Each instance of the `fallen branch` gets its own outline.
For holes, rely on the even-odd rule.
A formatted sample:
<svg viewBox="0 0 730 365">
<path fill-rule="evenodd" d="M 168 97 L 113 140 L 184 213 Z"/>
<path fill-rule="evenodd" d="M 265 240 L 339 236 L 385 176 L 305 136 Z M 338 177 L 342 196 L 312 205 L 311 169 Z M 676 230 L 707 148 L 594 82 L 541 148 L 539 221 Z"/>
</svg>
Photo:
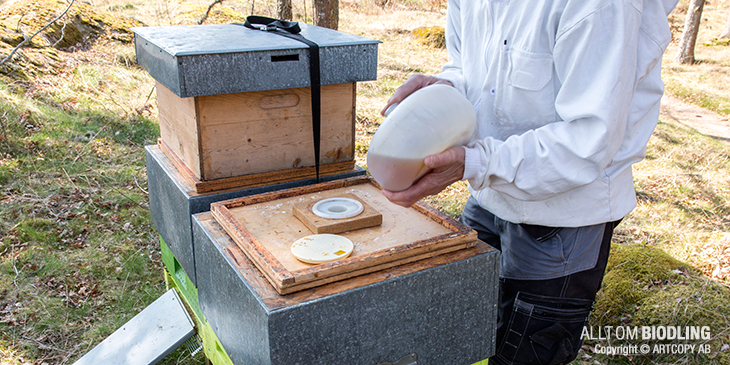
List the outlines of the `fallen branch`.
<svg viewBox="0 0 730 365">
<path fill-rule="evenodd" d="M 52 25 L 66 14 L 72 5 L 74 4 L 75 0 L 71 0 L 67 8 L 58 16 L 52 20 L 36 32 L 29 37 L 25 36 L 21 30 L 21 33 L 25 39 L 15 47 L 8 56 L 7 56 L 0 62 L 0 66 L 12 58 L 15 53 L 26 44 L 30 42 L 34 37 Z M 64 28 L 65 30 L 65 23 Z"/>
<path fill-rule="evenodd" d="M 65 37 L 65 31 L 67 24 L 66 20 L 64 20 L 64 22 L 63 26 L 61 30 L 61 35 L 57 41 L 49 47 L 56 47 Z"/>
<path fill-rule="evenodd" d="M 39 349 L 43 350 L 48 349 L 60 352 L 67 353 L 67 354 L 70 352 L 65 350 L 61 349 L 48 345 L 47 345 L 36 339 L 34 339 L 25 335 L 21 335 L 21 337 L 29 341 L 32 341 L 36 343 L 39 347 Z"/>
<path fill-rule="evenodd" d="M 215 5 L 223 2 L 225 0 L 215 0 L 214 2 L 209 5 L 205 13 L 198 23 L 199 25 L 204 23 L 203 22 L 207 19 L 211 10 Z"/>
</svg>

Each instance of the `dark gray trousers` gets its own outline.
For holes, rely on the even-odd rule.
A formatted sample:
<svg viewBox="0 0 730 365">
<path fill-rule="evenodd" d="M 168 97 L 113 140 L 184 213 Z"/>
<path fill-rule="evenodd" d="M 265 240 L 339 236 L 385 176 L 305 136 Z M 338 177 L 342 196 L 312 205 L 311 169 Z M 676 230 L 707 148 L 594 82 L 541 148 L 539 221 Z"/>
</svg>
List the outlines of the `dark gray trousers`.
<svg viewBox="0 0 730 365">
<path fill-rule="evenodd" d="M 500 277 L 499 315 L 496 344 L 496 353 L 489 361 L 490 365 L 536 364 L 541 365 L 566 364 L 575 359 L 582 344 L 580 336 L 588 321 L 596 294 L 600 288 L 608 258 L 613 230 L 620 221 L 582 228 L 563 228 L 511 223 L 500 219 L 479 206 L 474 199 L 470 198 L 464 210 L 462 221 L 477 231 L 480 239 L 500 250 L 519 250 L 527 246 L 532 247 L 519 255 L 501 253 L 508 259 L 507 266 L 518 268 L 506 269 L 513 276 L 529 271 L 525 276 L 540 275 L 554 276 L 556 258 L 542 259 L 540 254 L 549 255 L 552 249 L 565 261 L 566 267 L 581 268 L 584 263 L 570 263 L 571 257 L 562 253 L 584 252 L 573 259 L 592 260 L 587 269 L 548 279 L 522 279 L 511 277 Z M 502 242 L 510 242 L 504 248 Z M 569 248 L 561 252 L 560 247 Z M 547 244 L 552 247 L 543 250 Z M 530 260 L 521 264 L 520 260 Z M 586 246 L 590 248 L 581 251 Z"/>
</svg>

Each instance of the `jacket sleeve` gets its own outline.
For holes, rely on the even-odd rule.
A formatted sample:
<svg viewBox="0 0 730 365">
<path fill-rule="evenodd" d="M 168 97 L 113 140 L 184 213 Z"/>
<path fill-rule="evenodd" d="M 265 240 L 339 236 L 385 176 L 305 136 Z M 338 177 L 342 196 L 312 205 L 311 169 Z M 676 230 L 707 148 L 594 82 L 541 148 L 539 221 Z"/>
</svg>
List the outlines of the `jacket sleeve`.
<svg viewBox="0 0 730 365">
<path fill-rule="evenodd" d="M 465 88 L 462 70 L 461 45 L 461 28 L 462 24 L 460 10 L 460 0 L 448 0 L 447 15 L 445 33 L 447 49 L 449 60 L 442 68 L 442 72 L 434 76 L 451 82 L 453 86 L 463 94 L 465 94 Z"/>
<path fill-rule="evenodd" d="M 597 179 L 611 163 L 614 156 L 621 147 L 628 120 L 629 109 L 635 90 L 638 33 L 641 23 L 641 12 L 627 1 L 611 1 L 588 16 L 568 26 L 559 26 L 553 50 L 554 76 L 559 86 L 555 94 L 556 121 L 518 135 L 514 135 L 502 141 L 490 137 L 472 142 L 466 150 L 465 171 L 464 177 L 474 189 L 480 190 L 488 187 L 519 200 L 540 201 L 590 183 Z"/>
</svg>

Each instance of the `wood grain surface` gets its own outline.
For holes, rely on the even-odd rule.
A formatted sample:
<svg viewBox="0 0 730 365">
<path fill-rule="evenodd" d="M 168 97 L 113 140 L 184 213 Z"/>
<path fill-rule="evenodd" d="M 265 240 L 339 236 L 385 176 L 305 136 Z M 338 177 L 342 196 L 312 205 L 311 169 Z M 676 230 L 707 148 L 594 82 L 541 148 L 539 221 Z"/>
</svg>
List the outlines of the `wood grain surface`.
<svg viewBox="0 0 730 365">
<path fill-rule="evenodd" d="M 338 281 L 284 295 L 280 294 L 271 284 L 265 275 L 261 272 L 217 221 L 210 212 L 195 215 L 212 239 L 214 244 L 219 247 L 226 258 L 253 290 L 255 294 L 270 311 L 298 305 L 329 296 L 425 270 L 491 252 L 496 251 L 483 242 L 477 240 L 471 247 L 422 259 L 417 261 L 384 269 Z"/>
<path fill-rule="evenodd" d="M 312 125 L 311 92 L 309 88 L 300 88 L 214 95 L 180 98 L 157 82 L 157 90 L 161 137 L 170 152 L 175 155 L 199 182 L 218 181 L 197 190 L 199 192 L 234 187 L 257 186 L 313 176 L 315 163 Z M 351 83 L 322 85 L 321 92 L 320 162 L 324 175 L 350 171 L 354 165 L 356 83 Z M 242 179 L 222 180 L 246 176 Z"/>
<path fill-rule="evenodd" d="M 357 200 L 363 207 L 363 211 L 356 216 L 348 218 L 336 219 L 329 219 L 321 217 L 315 214 L 312 209 L 314 205 L 323 199 L 312 201 L 305 201 L 294 205 L 291 212 L 314 234 L 325 234 L 323 233 L 337 234 L 365 228 L 374 227 L 382 224 L 382 214 L 354 194 L 348 193 L 342 193 L 339 197 Z"/>
<path fill-rule="evenodd" d="M 193 171 L 190 170 L 185 162 L 180 158 L 176 154 L 171 147 L 166 144 L 162 139 L 158 139 L 158 147 L 176 168 L 184 180 L 193 187 L 196 193 L 206 193 L 221 192 L 229 190 L 251 188 L 278 184 L 292 181 L 315 178 L 317 173 L 313 166 L 254 174 L 244 175 L 205 181 L 200 180 Z M 354 161 L 347 161 L 336 163 L 324 164 L 320 166 L 320 176 L 327 176 L 355 171 L 356 169 Z"/>
<path fill-rule="evenodd" d="M 211 204 L 211 213 L 242 250 L 267 277 L 279 293 L 283 294 L 309 287 L 352 277 L 455 250 L 469 247 L 477 241 L 476 232 L 432 208 L 420 203 L 411 208 L 400 207 L 389 202 L 382 194 L 378 186 L 369 177 L 358 177 L 319 184 L 256 195 Z M 336 261 L 315 265 L 306 264 L 297 260 L 290 252 L 290 245 L 298 239 L 311 234 L 310 230 L 291 213 L 294 205 L 352 193 L 382 214 L 382 224 L 378 226 L 342 233 L 354 243 L 355 248 L 350 256 Z"/>
</svg>

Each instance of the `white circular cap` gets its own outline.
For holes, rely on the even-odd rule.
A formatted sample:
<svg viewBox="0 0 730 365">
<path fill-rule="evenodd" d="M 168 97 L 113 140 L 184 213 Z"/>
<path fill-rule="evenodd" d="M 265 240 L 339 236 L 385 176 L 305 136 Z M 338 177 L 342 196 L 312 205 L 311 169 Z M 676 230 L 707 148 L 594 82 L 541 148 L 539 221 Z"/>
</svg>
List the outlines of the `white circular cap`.
<svg viewBox="0 0 730 365">
<path fill-rule="evenodd" d="M 317 234 L 304 237 L 294 242 L 291 247 L 292 254 L 299 260 L 306 263 L 315 264 L 323 263 L 337 260 L 349 256 L 354 248 L 352 241 L 343 236 L 332 234 Z"/>
<path fill-rule="evenodd" d="M 328 219 L 341 219 L 354 217 L 361 213 L 364 209 L 362 204 L 358 201 L 354 199 L 338 197 L 321 200 L 314 204 L 311 211 L 317 216 Z"/>
</svg>

